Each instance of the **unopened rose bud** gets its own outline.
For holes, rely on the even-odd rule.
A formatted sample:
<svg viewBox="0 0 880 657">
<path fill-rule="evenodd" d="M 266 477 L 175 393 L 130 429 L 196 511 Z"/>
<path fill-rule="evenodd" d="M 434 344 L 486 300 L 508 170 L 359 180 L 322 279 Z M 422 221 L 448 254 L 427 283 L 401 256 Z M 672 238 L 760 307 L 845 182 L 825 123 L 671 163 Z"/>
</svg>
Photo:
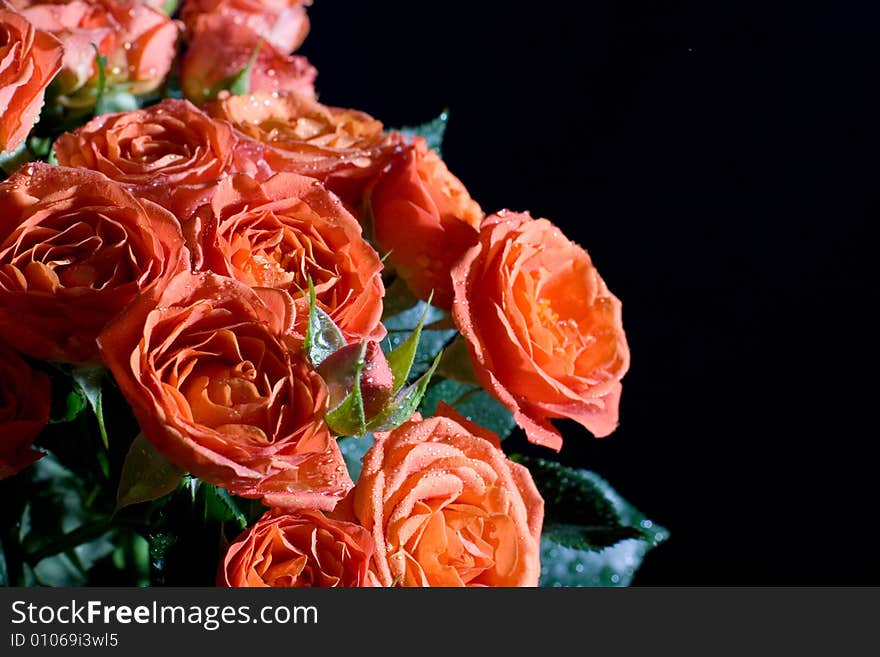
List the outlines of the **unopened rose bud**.
<svg viewBox="0 0 880 657">
<path fill-rule="evenodd" d="M 360 386 L 364 409 L 364 416 L 368 420 L 379 413 L 393 394 L 393 375 L 386 359 L 378 343 L 374 341 L 368 341 L 364 354 L 364 362 L 360 376 Z M 361 354 L 362 343 L 353 343 L 339 349 L 322 362 L 317 370 L 327 384 L 330 395 L 330 408 L 334 408 L 346 398 L 353 388 L 357 362 Z"/>
</svg>

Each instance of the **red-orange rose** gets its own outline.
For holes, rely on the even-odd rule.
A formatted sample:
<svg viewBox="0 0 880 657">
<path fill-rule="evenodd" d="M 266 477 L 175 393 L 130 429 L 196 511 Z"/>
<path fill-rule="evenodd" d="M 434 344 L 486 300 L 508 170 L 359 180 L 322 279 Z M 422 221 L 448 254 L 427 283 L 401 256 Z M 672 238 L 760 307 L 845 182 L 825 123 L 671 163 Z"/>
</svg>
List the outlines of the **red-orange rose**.
<svg viewBox="0 0 880 657">
<path fill-rule="evenodd" d="M 455 262 L 477 241 L 479 225 L 484 215 L 478 204 L 472 200 L 463 184 L 452 174 L 434 151 L 428 149 L 425 139 L 415 138 L 413 145 L 396 157 L 392 165 L 380 175 L 370 194 L 373 222 L 376 238 L 397 271 L 416 295 L 425 301 L 433 291 L 432 304 L 449 310 L 454 295 L 450 271 Z"/>
<path fill-rule="evenodd" d="M 300 344 L 289 336 L 295 312 L 288 293 L 274 289 L 255 290 L 235 280 L 214 274 L 185 272 L 176 276 L 157 299 L 143 298 L 134 302 L 98 338 L 102 355 L 131 406 L 147 439 L 175 465 L 243 497 L 260 498 L 270 507 L 332 509 L 352 486 L 338 447 L 324 421 L 328 392 L 322 379 L 306 362 Z"/>
<path fill-rule="evenodd" d="M 382 585 L 388 586 L 396 581 L 403 586 L 537 586 L 540 572 L 540 536 L 543 520 L 543 502 L 526 468 L 505 458 L 495 435 L 460 418 L 440 416 L 424 420 L 415 415 L 410 421 L 387 434 L 377 434 L 374 446 L 365 454 L 363 471 L 354 492 L 354 512 L 360 523 L 372 533 L 376 547 L 372 570 Z M 456 416 L 453 410 L 441 407 L 440 412 Z"/>
<path fill-rule="evenodd" d="M 531 442 L 559 450 L 563 440 L 549 418 L 569 418 L 583 425 L 598 437 L 609 435 L 617 426 L 621 379 L 629 367 L 629 352 L 622 324 L 620 303 L 603 282 L 586 251 L 570 241 L 549 221 L 506 211 L 487 218 L 482 225 L 479 243 L 466 253 L 452 273 L 455 289 L 453 316 L 468 345 L 476 374 L 482 385 L 512 411 Z"/>
<path fill-rule="evenodd" d="M 373 552 L 373 542 L 370 533 L 356 524 L 328 518 L 321 511 L 305 510 L 291 514 L 270 511 L 257 521 L 254 526 L 242 533 L 229 547 L 217 574 L 217 585 L 229 587 L 369 587 L 368 568 Z"/>
<path fill-rule="evenodd" d="M 297 49 L 305 39 L 309 31 L 309 21 L 305 7 L 311 4 L 311 0 L 186 0 L 181 9 L 180 17 L 186 26 L 190 38 L 199 31 L 204 15 L 220 15 L 229 19 L 228 22 L 240 29 L 247 28 L 269 43 L 282 53 L 289 53 Z"/>
<path fill-rule="evenodd" d="M 178 31 L 177 25 L 162 12 L 135 0 L 39 0 L 31 3 L 21 11 L 35 26 L 57 36 L 64 44 L 63 69 L 54 87 L 59 95 L 59 102 L 74 107 L 89 107 L 96 102 L 99 73 L 96 54 L 107 57 L 105 69 L 106 89 L 127 91 L 138 95 L 147 93 L 159 87 L 169 71 L 175 54 Z"/>
<path fill-rule="evenodd" d="M 117 184 L 97 172 L 38 163 L 28 165 L 0 185 L 0 336 L 21 352 L 39 359 L 72 362 L 97 362 L 99 358 L 96 339 L 102 328 L 134 298 L 162 285 L 168 277 L 189 267 L 189 257 L 178 221 L 170 213 L 150 201 L 137 199 Z"/>
<path fill-rule="evenodd" d="M 397 133 L 385 134 L 382 123 L 362 112 L 325 106 L 302 94 L 288 93 L 276 96 L 272 94 L 253 94 L 245 96 L 225 96 L 208 107 L 208 112 L 233 124 L 240 132 L 263 145 L 263 156 L 271 170 L 297 173 L 321 180 L 353 209 L 359 210 L 365 188 L 404 145 L 403 137 Z"/>
<path fill-rule="evenodd" d="M 344 208 L 338 199 L 314 179 L 282 172 L 259 184 L 244 175 L 232 176 L 220 183 L 210 203 L 199 210 L 187 231 L 189 235 L 201 236 L 201 247 L 196 240 L 194 247 L 200 267 L 233 277 L 252 286 L 276 287 L 288 291 L 297 302 L 297 334 L 304 335 L 308 309 L 307 289 L 309 277 L 313 281 L 319 306 L 328 313 L 350 339 L 384 337 L 384 329 L 380 323 L 384 290 L 380 274 L 382 265 L 377 253 L 362 237 L 360 225 Z"/>
<path fill-rule="evenodd" d="M 56 141 L 54 147 L 59 164 L 96 170 L 125 186 L 138 196 L 151 199 L 170 210 L 183 220 L 197 207 L 208 200 L 217 181 L 231 171 L 248 167 L 234 158 L 235 137 L 232 128 L 225 122 L 212 119 L 186 100 L 169 99 L 139 111 L 102 115 L 72 132 L 63 134 Z"/>
<path fill-rule="evenodd" d="M 201 102 L 212 98 L 225 87 L 229 80 L 249 65 L 255 52 L 256 56 L 251 67 L 246 92 L 280 93 L 287 91 L 295 91 L 313 97 L 317 71 L 304 56 L 284 54 L 250 30 L 237 25 L 229 16 L 213 15 L 203 15 L 199 21 L 199 28 L 190 42 L 181 64 L 181 85 L 186 96 L 195 102 Z"/>
<path fill-rule="evenodd" d="M 61 68 L 63 50 L 59 41 L 42 30 L 35 29 L 33 25 L 4 1 L 0 0 L 0 151 L 12 151 L 24 141 L 37 119 L 43 105 L 46 88 Z"/>
<path fill-rule="evenodd" d="M 44 373 L 33 370 L 17 353 L 4 344 L 0 342 L 0 480 L 21 470 L 43 456 L 42 452 L 32 449 L 31 445 L 48 421 L 50 406 L 50 380 Z"/>
</svg>

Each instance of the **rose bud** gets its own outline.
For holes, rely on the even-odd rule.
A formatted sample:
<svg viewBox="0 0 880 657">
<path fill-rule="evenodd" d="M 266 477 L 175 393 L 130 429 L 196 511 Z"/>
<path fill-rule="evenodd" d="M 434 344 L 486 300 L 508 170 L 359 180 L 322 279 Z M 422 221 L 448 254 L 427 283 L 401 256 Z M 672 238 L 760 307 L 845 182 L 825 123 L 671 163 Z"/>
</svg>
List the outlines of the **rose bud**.
<svg viewBox="0 0 880 657">
<path fill-rule="evenodd" d="M 149 93 L 160 86 L 169 72 L 176 50 L 178 25 L 162 12 L 135 0 L 74 0 L 70 2 L 42 0 L 29 3 L 22 13 L 36 26 L 57 36 L 64 45 L 63 68 L 53 89 L 59 102 L 66 106 L 88 109 L 96 103 L 100 74 L 97 57 L 106 57 L 105 84 L 108 91 L 123 91 L 138 95 Z"/>
<path fill-rule="evenodd" d="M 188 40 L 198 33 L 205 15 L 220 15 L 241 29 L 248 29 L 269 43 L 281 53 L 290 53 L 297 49 L 303 42 L 308 34 L 310 25 L 305 6 L 311 5 L 311 0 L 186 0 L 181 9 L 180 18 L 187 28 Z"/>
<path fill-rule="evenodd" d="M 311 97 L 315 95 L 314 87 L 317 71 L 304 56 L 286 54 L 278 51 L 269 43 L 263 40 L 254 32 L 239 27 L 228 17 L 217 15 L 201 16 L 199 29 L 190 43 L 181 63 L 181 85 L 186 96 L 194 102 L 199 103 L 209 100 L 228 87 L 238 73 L 250 66 L 246 88 L 242 89 L 243 93 L 265 92 L 276 93 L 295 91 Z"/>
<path fill-rule="evenodd" d="M 374 341 L 368 341 L 365 346 L 360 343 L 349 344 L 330 355 L 318 366 L 317 370 L 327 383 L 330 397 L 329 408 L 334 408 L 346 398 L 354 387 L 354 374 L 357 369 L 357 364 L 363 352 L 363 365 L 359 380 L 361 393 L 363 400 L 364 416 L 368 422 L 381 411 L 394 393 L 393 374 L 379 344 Z"/>
</svg>

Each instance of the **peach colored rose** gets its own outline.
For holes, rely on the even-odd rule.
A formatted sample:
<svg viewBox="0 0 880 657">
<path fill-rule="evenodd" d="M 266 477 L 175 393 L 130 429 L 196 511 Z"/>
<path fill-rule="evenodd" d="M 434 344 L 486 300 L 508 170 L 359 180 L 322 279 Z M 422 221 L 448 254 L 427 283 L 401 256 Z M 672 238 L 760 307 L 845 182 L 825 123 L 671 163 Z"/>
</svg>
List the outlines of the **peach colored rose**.
<svg viewBox="0 0 880 657">
<path fill-rule="evenodd" d="M 225 96 L 207 107 L 208 112 L 231 123 L 242 133 L 263 146 L 263 157 L 271 170 L 299 173 L 322 181 L 346 202 L 350 209 L 359 210 L 365 188 L 391 160 L 404 144 L 404 138 L 398 133 L 385 134 L 382 123 L 362 112 L 325 106 L 304 95 L 293 93 L 279 94 L 256 93 L 244 96 Z"/>
<path fill-rule="evenodd" d="M 269 511 L 230 545 L 218 571 L 217 585 L 229 587 L 369 587 L 368 568 L 373 552 L 373 542 L 370 533 L 356 524 L 332 519 L 315 510 L 304 510 L 291 514 Z"/>
<path fill-rule="evenodd" d="M 62 104 L 74 107 L 91 107 L 97 100 L 98 70 L 95 47 L 100 55 L 107 57 L 105 72 L 107 89 L 128 91 L 137 95 L 148 93 L 159 87 L 169 72 L 175 53 L 179 31 L 177 25 L 162 12 L 135 0 L 40 0 L 29 4 L 21 11 L 35 26 L 57 36 L 64 45 L 63 68 L 54 87 Z"/>
<path fill-rule="evenodd" d="M 376 547 L 372 568 L 379 582 L 387 587 L 396 581 L 403 586 L 537 586 L 540 572 L 540 536 L 543 520 L 543 502 L 526 468 L 506 458 L 495 435 L 463 419 L 445 406 L 438 411 L 453 417 L 439 416 L 423 420 L 418 415 L 388 434 L 376 434 L 376 444 L 365 454 L 363 471 L 353 493 L 354 513 L 361 524 L 372 533 Z"/>
<path fill-rule="evenodd" d="M 32 449 L 31 445 L 48 421 L 50 408 L 50 380 L 44 373 L 35 370 L 8 346 L 0 342 L 0 479 L 13 475 L 43 456 L 42 452 Z"/>
<path fill-rule="evenodd" d="M 324 421 L 328 392 L 322 378 L 307 364 L 300 344 L 289 335 L 295 313 L 288 293 L 270 288 L 255 290 L 237 281 L 211 273 L 182 273 L 173 278 L 158 299 L 144 297 L 129 306 L 99 337 L 101 353 L 132 408 L 146 438 L 175 465 L 243 497 L 259 498 L 272 507 L 332 509 L 352 486 L 340 452 Z"/>
<path fill-rule="evenodd" d="M 531 442 L 559 450 L 563 439 L 548 419 L 567 418 L 578 422 L 598 437 L 609 435 L 617 426 L 621 379 L 629 367 L 629 351 L 622 324 L 620 303 L 603 282 L 586 251 L 566 238 L 557 227 L 545 219 L 533 219 L 530 215 L 503 211 L 483 221 L 479 243 L 468 251 L 452 272 L 455 290 L 454 318 L 469 347 L 472 362 L 480 383 L 512 412 Z"/>
<path fill-rule="evenodd" d="M 56 141 L 54 147 L 59 164 L 93 169 L 124 185 L 136 195 L 151 199 L 185 220 L 197 206 L 208 201 L 218 181 L 230 172 L 248 166 L 239 164 L 234 155 L 236 141 L 232 128 L 225 122 L 212 119 L 186 100 L 167 99 L 159 103 L 141 110 L 99 116 L 72 132 L 63 134 Z"/>
<path fill-rule="evenodd" d="M 181 8 L 180 17 L 186 27 L 190 39 L 199 31 L 206 15 L 221 15 L 239 29 L 246 28 L 258 35 L 280 52 L 286 54 L 294 51 L 302 44 L 308 34 L 310 25 L 305 6 L 311 5 L 311 0 L 186 0 Z"/>
<path fill-rule="evenodd" d="M 478 204 L 472 200 L 463 184 L 452 174 L 434 151 L 428 149 L 425 140 L 418 136 L 410 147 L 397 156 L 391 166 L 380 175 L 369 196 L 376 239 L 397 271 L 416 295 L 425 301 L 433 290 L 432 304 L 447 309 L 451 307 L 454 294 L 450 274 L 453 264 L 477 241 L 479 226 L 484 215 Z"/>
<path fill-rule="evenodd" d="M 59 41 L 42 30 L 37 29 L 25 18 L 4 1 L 0 0 L 0 151 L 12 151 L 22 144 L 36 121 L 43 105 L 46 88 L 61 68 L 63 50 Z"/>
<path fill-rule="evenodd" d="M 0 337 L 23 353 L 38 359 L 78 363 L 99 361 L 97 334 L 135 297 L 162 286 L 171 274 L 189 268 L 189 258 L 178 221 L 160 206 L 137 198 L 98 172 L 36 163 L 27 165 L 0 185 Z"/>
<path fill-rule="evenodd" d="M 181 64 L 181 85 L 186 96 L 195 102 L 201 102 L 211 99 L 228 84 L 229 80 L 249 64 L 254 53 L 258 53 L 250 71 L 247 92 L 281 93 L 287 91 L 295 91 L 314 98 L 314 83 L 318 73 L 304 56 L 286 54 L 277 50 L 272 44 L 263 40 L 255 33 L 237 25 L 227 15 L 203 15 L 199 21 L 199 28 L 190 42 Z"/>
<path fill-rule="evenodd" d="M 308 310 L 308 279 L 313 281 L 319 306 L 328 313 L 350 339 L 383 338 L 385 331 L 380 323 L 384 290 L 380 274 L 382 265 L 377 253 L 362 237 L 360 225 L 344 208 L 338 199 L 314 179 L 282 172 L 259 184 L 244 175 L 234 175 L 220 183 L 210 203 L 197 212 L 187 231 L 193 238 L 198 267 L 235 278 L 249 285 L 284 289 L 294 297 L 297 307 L 296 333 L 304 336 Z"/>
</svg>

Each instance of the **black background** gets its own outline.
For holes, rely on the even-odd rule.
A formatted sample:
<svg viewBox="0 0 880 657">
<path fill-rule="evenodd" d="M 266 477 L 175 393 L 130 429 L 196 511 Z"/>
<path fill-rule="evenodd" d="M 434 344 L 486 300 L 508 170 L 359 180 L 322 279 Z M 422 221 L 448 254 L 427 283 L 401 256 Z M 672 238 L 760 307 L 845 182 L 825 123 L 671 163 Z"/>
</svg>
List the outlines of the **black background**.
<svg viewBox="0 0 880 657">
<path fill-rule="evenodd" d="M 867 255 L 876 242 L 880 13 L 868 3 L 786 4 L 635 2 L 379 2 L 318 0 L 311 9 L 312 33 L 302 50 L 320 70 L 318 86 L 323 102 L 366 110 L 390 126 L 421 123 L 451 108 L 444 158 L 487 212 L 506 207 L 550 218 L 587 249 L 609 286 L 624 302 L 624 320 L 634 360 L 624 383 L 621 426 L 613 436 L 599 442 L 574 424 L 564 424 L 563 461 L 595 469 L 649 517 L 671 529 L 672 540 L 649 555 L 634 583 L 641 585 L 880 584 L 875 535 L 877 490 L 874 461 L 875 325 L 870 318 L 878 293 L 868 282 Z"/>
</svg>

